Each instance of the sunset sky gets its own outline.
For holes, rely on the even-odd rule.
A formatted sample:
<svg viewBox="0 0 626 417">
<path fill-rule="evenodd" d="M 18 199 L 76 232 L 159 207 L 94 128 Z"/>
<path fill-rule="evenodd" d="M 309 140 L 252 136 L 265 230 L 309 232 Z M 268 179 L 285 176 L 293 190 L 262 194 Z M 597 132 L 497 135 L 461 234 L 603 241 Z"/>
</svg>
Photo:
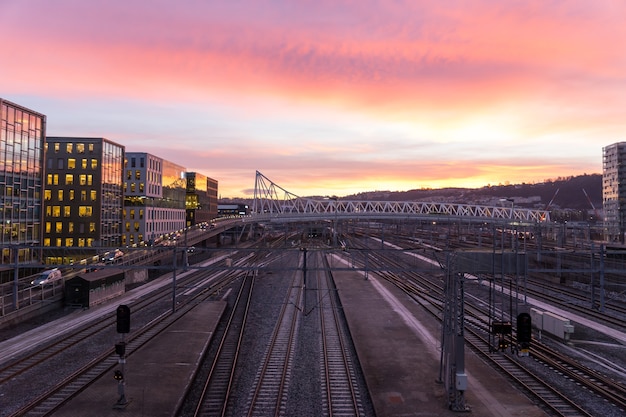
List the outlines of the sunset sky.
<svg viewBox="0 0 626 417">
<path fill-rule="evenodd" d="M 382 1 L 123 0 L 96 2 L 80 0 L 0 0 L 0 97 L 47 115 L 47 135 L 104 137 L 126 146 L 127 151 L 148 152 L 219 180 L 220 197 L 251 197 L 256 169 L 293 194 L 343 196 L 362 191 L 457 187 L 539 182 L 558 177 L 602 172 L 602 147 L 626 139 L 626 0 L 554 0 Z"/>
</svg>

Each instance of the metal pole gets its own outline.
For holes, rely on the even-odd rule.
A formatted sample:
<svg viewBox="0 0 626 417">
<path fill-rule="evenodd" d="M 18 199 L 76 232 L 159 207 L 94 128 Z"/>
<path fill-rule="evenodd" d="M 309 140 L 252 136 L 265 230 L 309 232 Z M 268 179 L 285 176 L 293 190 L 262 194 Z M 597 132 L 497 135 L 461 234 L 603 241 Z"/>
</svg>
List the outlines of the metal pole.
<svg viewBox="0 0 626 417">
<path fill-rule="evenodd" d="M 13 246 L 12 249 L 14 252 L 14 269 L 13 292 L 13 306 L 15 310 L 19 309 L 18 285 L 19 281 L 19 273 L 18 269 L 19 263 L 19 250 L 17 246 Z M 43 294 L 43 288 L 42 291 Z"/>
<path fill-rule="evenodd" d="M 177 260 L 176 247 L 174 247 L 173 252 L 173 273 L 172 278 L 173 276 L 172 283 L 172 313 L 176 313 L 176 278 Z"/>
</svg>

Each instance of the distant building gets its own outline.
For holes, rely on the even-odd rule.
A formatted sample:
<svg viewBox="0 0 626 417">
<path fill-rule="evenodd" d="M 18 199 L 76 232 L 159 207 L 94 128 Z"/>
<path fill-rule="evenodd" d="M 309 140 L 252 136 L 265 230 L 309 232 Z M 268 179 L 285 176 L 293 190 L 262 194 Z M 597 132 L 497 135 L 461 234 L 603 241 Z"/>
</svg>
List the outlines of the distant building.
<svg viewBox="0 0 626 417">
<path fill-rule="evenodd" d="M 46 128 L 46 116 L 21 106 L 0 98 L 0 245 L 2 249 L 1 264 L 24 263 L 39 261 L 40 253 L 29 246 L 41 246 L 42 232 L 42 204 L 44 169 L 43 156 Z M 14 245 L 15 250 L 8 245 Z"/>
<path fill-rule="evenodd" d="M 602 181 L 603 199 L 603 206 L 605 225 L 606 239 L 611 242 L 619 242 L 624 243 L 626 228 L 626 142 L 619 142 L 607 146 L 603 148 L 603 177 Z"/>
<path fill-rule="evenodd" d="M 218 181 L 196 172 L 187 172 L 186 209 L 186 225 L 189 227 L 199 223 L 208 222 L 217 217 L 218 213 L 217 205 L 218 195 Z"/>
<path fill-rule="evenodd" d="M 219 217 L 238 216 L 245 216 L 249 214 L 249 206 L 246 204 L 218 204 L 218 213 Z"/>
<path fill-rule="evenodd" d="M 53 248 L 79 248 L 84 249 L 117 247 L 121 245 L 123 202 L 123 183 L 124 147 L 105 138 L 61 137 L 47 137 L 45 152 L 44 231 L 43 246 Z M 64 264 L 79 260 L 79 251 L 71 251 L 45 250 L 45 263 L 50 264 Z"/>
<path fill-rule="evenodd" d="M 170 233 L 183 229 L 185 225 L 185 205 L 187 181 L 184 167 L 145 152 L 127 152 L 124 167 L 124 216 L 122 246 L 129 246 L 145 242 L 152 243 Z"/>
</svg>

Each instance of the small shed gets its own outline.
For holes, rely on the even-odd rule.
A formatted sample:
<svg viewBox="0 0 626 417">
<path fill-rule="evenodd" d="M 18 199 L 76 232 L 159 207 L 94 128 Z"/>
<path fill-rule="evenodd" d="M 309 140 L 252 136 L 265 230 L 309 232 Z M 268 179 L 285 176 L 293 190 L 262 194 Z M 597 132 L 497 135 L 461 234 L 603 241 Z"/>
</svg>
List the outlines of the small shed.
<svg viewBox="0 0 626 417">
<path fill-rule="evenodd" d="M 86 273 L 82 273 L 70 279 L 65 282 L 65 304 L 69 307 L 77 307 L 88 308 L 124 294 L 125 290 L 125 271 L 118 268 L 104 268 L 94 272 Z"/>
</svg>

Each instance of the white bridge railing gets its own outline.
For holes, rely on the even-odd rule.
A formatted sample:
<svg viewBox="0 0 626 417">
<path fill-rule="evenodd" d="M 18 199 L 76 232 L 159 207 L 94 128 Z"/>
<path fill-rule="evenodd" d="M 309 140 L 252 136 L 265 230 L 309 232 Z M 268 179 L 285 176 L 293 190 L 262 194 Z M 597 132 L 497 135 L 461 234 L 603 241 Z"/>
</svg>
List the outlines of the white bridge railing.
<svg viewBox="0 0 626 417">
<path fill-rule="evenodd" d="M 536 210 L 520 208 L 451 203 L 422 202 L 376 201 L 347 201 L 334 198 L 320 199 L 301 198 L 286 191 L 270 181 L 257 171 L 254 203 L 252 208 L 251 217 L 256 218 L 297 217 L 303 216 L 310 217 L 349 217 L 353 218 L 364 217 L 388 216 L 407 217 L 448 216 L 465 218 L 477 220 L 483 219 L 487 221 L 500 220 L 529 223 L 544 222 L 550 221 L 549 212 L 544 210 Z"/>
</svg>

